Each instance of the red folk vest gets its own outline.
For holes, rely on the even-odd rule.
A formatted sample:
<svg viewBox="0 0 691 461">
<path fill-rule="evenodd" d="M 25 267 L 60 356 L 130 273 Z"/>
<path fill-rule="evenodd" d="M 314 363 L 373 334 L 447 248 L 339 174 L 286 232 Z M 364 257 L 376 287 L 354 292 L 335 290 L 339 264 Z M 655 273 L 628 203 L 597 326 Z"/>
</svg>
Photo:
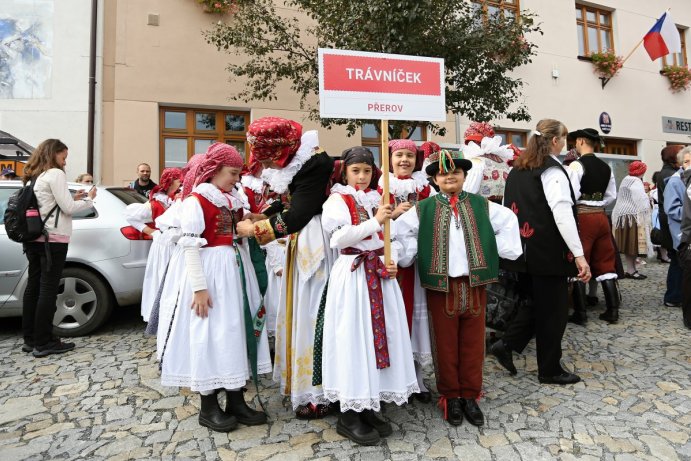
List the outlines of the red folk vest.
<svg viewBox="0 0 691 461">
<path fill-rule="evenodd" d="M 207 240 L 207 244 L 203 247 L 229 246 L 233 244 L 233 238 L 235 226 L 238 220 L 242 219 L 242 209 L 237 212 L 224 207 L 219 208 L 210 201 L 200 194 L 193 192 L 192 195 L 196 197 L 201 205 L 204 217 L 205 228 L 201 235 L 201 237 Z"/>
</svg>

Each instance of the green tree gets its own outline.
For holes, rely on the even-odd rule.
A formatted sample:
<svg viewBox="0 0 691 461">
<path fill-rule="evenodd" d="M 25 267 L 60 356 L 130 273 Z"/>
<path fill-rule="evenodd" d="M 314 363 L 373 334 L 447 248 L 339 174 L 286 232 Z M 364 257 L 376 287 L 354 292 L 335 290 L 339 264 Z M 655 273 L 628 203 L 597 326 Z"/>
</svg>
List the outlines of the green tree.
<svg viewBox="0 0 691 461">
<path fill-rule="evenodd" d="M 369 120 L 319 119 L 317 47 L 435 57 L 445 59 L 447 111 L 463 115 L 477 121 L 487 121 L 503 116 L 513 120 L 530 120 L 526 104 L 520 101 L 523 82 L 511 74 L 512 70 L 531 61 L 536 46 L 525 39 L 526 32 L 541 32 L 532 14 L 523 11 L 518 20 L 498 14 L 488 15 L 468 0 L 285 0 L 284 7 L 277 7 L 273 0 L 237 0 L 237 10 L 227 22 L 220 21 L 203 35 L 209 43 L 239 57 L 233 59 L 227 69 L 234 78 L 243 78 L 246 83 L 233 97 L 246 101 L 276 99 L 277 82 L 287 81 L 300 98 L 301 109 L 308 110 L 312 119 L 320 120 L 322 126 L 347 125 L 349 135 Z M 391 122 L 390 135 L 395 136 L 405 127 L 413 128 L 422 122 Z M 432 131 L 443 135 L 443 129 L 434 124 L 428 124 Z"/>
</svg>

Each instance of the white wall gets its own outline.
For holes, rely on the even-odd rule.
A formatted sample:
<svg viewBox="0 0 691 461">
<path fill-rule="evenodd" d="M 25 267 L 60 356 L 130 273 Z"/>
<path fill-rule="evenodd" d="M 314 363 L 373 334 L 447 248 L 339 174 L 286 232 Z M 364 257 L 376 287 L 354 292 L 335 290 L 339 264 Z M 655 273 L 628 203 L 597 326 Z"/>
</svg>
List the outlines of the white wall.
<svg viewBox="0 0 691 461">
<path fill-rule="evenodd" d="M 30 144 L 36 146 L 43 140 L 49 138 L 59 138 L 68 145 L 70 153 L 66 169 L 68 178 L 72 179 L 86 169 L 88 90 L 88 76 L 91 2 L 86 0 L 50 0 L 30 3 L 40 8 L 52 5 L 53 12 L 52 29 L 52 70 L 48 97 L 32 99 L 0 99 L 0 129 L 8 132 Z M 1 0 L 0 5 L 0 17 L 7 17 L 11 12 L 9 8 L 23 2 L 15 0 Z M 102 66 L 97 62 L 97 68 Z"/>
<path fill-rule="evenodd" d="M 675 94 L 670 91 L 667 78 L 659 74 L 661 67 L 660 60 L 652 62 L 643 47 L 638 48 L 617 75 L 603 89 L 591 63 L 577 60 L 578 48 L 574 0 L 520 0 L 521 8 L 538 14 L 544 35 L 534 34 L 528 38 L 539 46 L 532 64 L 519 68 L 516 75 L 525 81 L 524 98 L 533 119 L 529 122 L 513 122 L 509 120 L 497 120 L 492 123 L 503 128 L 532 129 L 541 118 L 553 118 L 563 121 L 570 130 L 588 127 L 599 129 L 599 114 L 607 111 L 612 119 L 612 130 L 607 136 L 638 140 L 638 156 L 649 165 L 647 178 L 661 167 L 660 150 L 669 142 L 690 143 L 691 139 L 686 135 L 663 133 L 661 117 L 666 116 L 691 119 L 691 91 Z M 691 27 L 691 3 L 686 0 L 669 0 L 662 2 L 643 0 L 601 0 L 587 4 L 613 10 L 614 44 L 617 55 L 626 56 L 643 37 L 667 7 L 671 7 L 671 15 L 679 27 Z M 552 69 L 559 69 L 559 79 L 552 78 Z M 462 131 L 468 126 L 469 120 L 462 119 Z M 691 46 L 691 32 L 687 31 L 687 41 Z"/>
</svg>

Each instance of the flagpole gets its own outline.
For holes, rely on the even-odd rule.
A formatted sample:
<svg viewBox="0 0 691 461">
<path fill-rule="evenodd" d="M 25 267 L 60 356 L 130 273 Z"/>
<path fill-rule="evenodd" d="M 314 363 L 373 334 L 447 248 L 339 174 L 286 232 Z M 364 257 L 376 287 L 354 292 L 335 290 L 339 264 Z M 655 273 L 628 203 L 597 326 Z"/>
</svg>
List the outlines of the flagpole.
<svg viewBox="0 0 691 461">
<path fill-rule="evenodd" d="M 622 61 L 622 66 L 641 45 L 644 41 L 645 37 L 644 38 L 640 40 L 637 44 L 628 54 Z"/>
<path fill-rule="evenodd" d="M 381 120 L 381 138 L 382 142 L 381 146 L 380 155 L 382 168 L 383 186 L 383 204 L 390 204 L 389 191 L 389 160 L 388 137 L 388 120 Z M 390 219 L 387 219 L 384 224 L 384 252 L 385 264 L 389 264 L 391 261 L 390 225 Z"/>
<path fill-rule="evenodd" d="M 644 41 L 645 39 L 645 34 L 644 36 L 638 43 L 624 59 L 623 58 L 622 65 L 631 57 L 631 56 L 640 46 Z M 668 8 L 664 14 L 668 14 L 671 9 L 672 8 Z"/>
</svg>

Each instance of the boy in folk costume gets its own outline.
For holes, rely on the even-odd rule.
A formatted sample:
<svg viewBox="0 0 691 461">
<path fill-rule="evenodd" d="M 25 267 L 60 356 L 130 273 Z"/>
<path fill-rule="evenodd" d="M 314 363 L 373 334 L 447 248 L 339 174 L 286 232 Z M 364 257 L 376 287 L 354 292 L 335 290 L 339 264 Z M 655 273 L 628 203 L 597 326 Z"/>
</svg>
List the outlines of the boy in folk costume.
<svg viewBox="0 0 691 461">
<path fill-rule="evenodd" d="M 129 224 L 142 233 L 152 236 L 153 242 L 149 251 L 142 289 L 141 314 L 144 321 L 148 322 L 152 307 L 161 281 L 174 247 L 167 239 L 161 239 L 162 232 L 156 226 L 156 220 L 174 204 L 175 195 L 178 191 L 182 182 L 182 171 L 177 168 L 166 168 L 161 175 L 159 183 L 151 190 L 149 202 L 142 204 L 134 204 L 128 205 L 125 211 L 125 217 Z"/>
<path fill-rule="evenodd" d="M 440 187 L 440 193 L 420 202 L 396 221 L 396 236 L 405 249 L 400 259 L 401 265 L 409 265 L 416 258 L 420 278 L 427 291 L 427 303 L 431 320 L 438 390 L 441 395 L 440 406 L 450 424 L 461 425 L 464 414 L 471 424 L 478 426 L 484 425 L 484 417 L 477 403 L 481 395 L 485 337 L 485 323 L 486 285 L 497 281 L 499 257 L 515 259 L 522 253 L 516 217 L 511 211 L 480 196 L 462 190 L 466 173 L 473 165 L 458 152 L 442 151 L 430 155 L 430 164 L 426 170 Z"/>
<path fill-rule="evenodd" d="M 579 233 L 585 257 L 592 271 L 592 279 L 602 284 L 608 314 L 600 318 L 611 323 L 616 323 L 620 297 L 617 283 L 616 252 L 612 237 L 612 231 L 604 208 L 618 198 L 614 176 L 610 166 L 594 154 L 596 148 L 600 146 L 601 140 L 596 129 L 587 128 L 568 133 L 568 139 L 574 143 L 578 158 L 568 164 L 569 177 L 576 200 Z M 583 326 L 587 322 L 586 303 L 586 288 L 583 282 L 576 281 L 573 286 L 574 314 L 569 317 L 569 321 Z"/>
<path fill-rule="evenodd" d="M 252 154 L 263 166 L 262 178 L 276 194 L 290 194 L 290 203 L 275 202 L 259 216 L 253 215 L 251 220 L 246 220 L 238 224 L 238 234 L 243 237 L 255 237 L 261 246 L 278 239 L 288 238 L 286 258 L 281 288 L 281 299 L 286 301 L 280 303 L 276 331 L 274 379 L 280 383 L 282 395 L 290 396 L 298 418 L 311 418 L 324 416 L 329 410 L 321 388 L 312 384 L 315 322 L 331 265 L 334 259 L 321 225 L 321 207 L 327 197 L 327 185 L 333 170 L 334 160 L 318 146 L 317 130 L 302 133 L 302 127 L 296 122 L 276 117 L 265 117 L 251 123 L 247 135 Z"/>
<path fill-rule="evenodd" d="M 418 201 L 423 200 L 436 193 L 429 183 L 427 174 L 420 170 L 423 159 L 413 141 L 406 139 L 396 139 L 389 142 L 390 163 L 391 169 L 389 176 L 390 203 L 394 208 L 392 216 L 394 220 L 414 206 Z M 406 313 L 415 362 L 416 372 L 420 393 L 413 394 L 415 398 L 424 403 L 431 402 L 431 394 L 424 384 L 422 366 L 432 363 L 432 355 L 429 334 L 429 325 L 425 291 L 420 282 L 415 265 L 405 267 L 399 267 L 397 277 L 405 303 Z M 378 192 L 382 194 L 383 176 L 378 183 Z"/>
<path fill-rule="evenodd" d="M 332 402 L 340 401 L 341 414 L 337 426 L 338 433 L 361 445 L 372 445 L 392 433 L 392 426 L 377 414 L 380 409 L 380 401 L 391 402 L 401 405 L 418 389 L 404 304 L 398 284 L 395 280 L 397 245 L 392 245 L 392 262 L 386 266 L 383 261 L 384 247 L 382 225 L 392 214 L 392 205 L 381 205 L 381 196 L 372 188 L 377 184 L 373 177 L 375 169 L 373 155 L 366 147 L 355 147 L 345 151 L 342 157 L 345 170 L 345 183 L 332 186 L 330 197 L 323 206 L 322 222 L 325 230 L 330 236 L 330 246 L 341 253 L 332 267 L 324 310 L 321 370 L 324 394 Z"/>
</svg>

